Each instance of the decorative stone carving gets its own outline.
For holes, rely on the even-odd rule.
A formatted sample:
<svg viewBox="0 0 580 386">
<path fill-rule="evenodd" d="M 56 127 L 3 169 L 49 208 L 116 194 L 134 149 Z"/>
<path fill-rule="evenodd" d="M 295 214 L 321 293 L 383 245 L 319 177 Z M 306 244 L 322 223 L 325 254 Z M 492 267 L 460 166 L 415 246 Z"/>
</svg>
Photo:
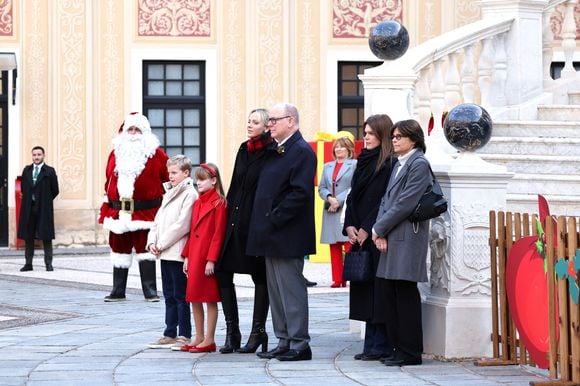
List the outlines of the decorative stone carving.
<svg viewBox="0 0 580 386">
<path fill-rule="evenodd" d="M 480 8 L 475 1 L 471 0 L 456 0 L 455 11 L 456 22 L 456 26 L 458 27 L 472 23 L 480 19 L 481 17 L 481 12 Z"/>
<path fill-rule="evenodd" d="M 61 32 L 57 46 L 62 63 L 62 69 L 59 73 L 59 83 L 58 97 L 62 110 L 59 116 L 59 163 L 59 170 L 61 193 L 62 198 L 77 199 L 82 197 L 77 194 L 85 192 L 86 165 L 84 156 L 86 149 L 86 135 L 85 128 L 86 124 L 82 113 L 86 96 L 86 81 L 85 62 L 87 43 L 85 28 L 78 28 L 86 18 L 86 2 L 78 1 L 76 2 L 58 2 L 59 27 Z"/>
<path fill-rule="evenodd" d="M 563 27 L 566 11 L 566 4 L 561 4 L 556 7 L 550 19 L 551 26 L 554 40 L 562 40 Z M 580 3 L 576 3 L 574 11 L 574 19 L 576 23 L 576 41 L 580 35 Z"/>
<path fill-rule="evenodd" d="M 138 36 L 165 36 L 198 37 L 211 37 L 210 0 L 139 0 L 138 7 Z"/>
<path fill-rule="evenodd" d="M 13 9 L 13 0 L 6 0 L 0 2 L 0 36 L 13 36 L 14 32 Z"/>
<path fill-rule="evenodd" d="M 481 249 L 481 244 L 485 245 L 489 236 L 489 225 L 487 221 L 488 208 L 475 203 L 468 206 L 462 206 L 454 205 L 451 212 L 451 221 L 454 225 L 452 229 L 451 268 L 454 293 L 462 295 L 479 294 L 490 295 L 491 282 L 489 254 L 487 250 Z"/>
<path fill-rule="evenodd" d="M 283 36 L 283 11 L 281 2 L 272 2 L 269 0 L 259 0 L 257 6 L 258 18 L 257 16 L 258 33 L 257 52 L 261 52 L 260 59 L 258 62 L 260 78 L 259 85 L 260 89 L 259 94 L 263 106 L 268 106 L 278 101 L 283 99 L 283 74 L 284 68 L 279 58 L 281 58 L 285 42 Z"/>
<path fill-rule="evenodd" d="M 385 20 L 395 20 L 402 23 L 403 7 L 403 0 L 334 0 L 333 5 L 333 38 L 364 38 L 368 37 L 372 27 L 378 23 Z"/>
<path fill-rule="evenodd" d="M 431 221 L 430 236 L 430 279 L 431 287 L 445 289 L 449 289 L 449 283 L 450 267 L 449 263 L 450 247 L 451 226 L 449 220 L 449 215 L 446 213 Z"/>
<path fill-rule="evenodd" d="M 26 91 L 23 95 L 23 123 L 26 128 L 26 151 L 38 143 L 47 143 L 46 123 L 48 119 L 48 86 L 47 81 L 48 77 L 47 62 L 47 37 L 45 17 L 47 11 L 45 2 L 41 0 L 33 0 L 23 11 L 26 21 L 23 26 L 26 42 L 23 57 L 26 63 L 24 70 L 27 81 Z"/>
<path fill-rule="evenodd" d="M 245 138 L 241 129 L 241 125 L 247 117 L 245 102 L 246 91 L 245 86 L 245 57 L 243 49 L 244 45 L 244 37 L 239 32 L 240 24 L 236 23 L 236 20 L 243 11 L 244 0 L 237 1 L 229 1 L 228 6 L 224 12 L 224 40 L 230 43 L 227 48 L 223 50 L 224 60 L 228 65 L 222 67 L 224 82 L 227 86 L 228 92 L 222 94 L 224 109 L 229 114 L 222 114 L 222 118 L 224 123 L 222 126 L 225 132 L 225 137 L 232 138 L 239 138 L 235 141 L 228 141 L 229 150 L 225 154 L 235 155 L 238 149 L 239 143 Z M 231 165 L 235 161 L 231 159 Z"/>
<path fill-rule="evenodd" d="M 297 45 L 296 49 L 299 54 L 296 56 L 297 74 L 298 79 L 297 86 L 298 91 L 296 96 L 299 106 L 311 106 L 315 105 L 319 99 L 320 88 L 318 84 L 320 63 L 319 57 L 318 53 L 320 49 L 319 34 L 318 35 L 320 15 L 316 12 L 320 8 L 318 0 L 309 0 L 307 1 L 302 1 L 300 7 L 298 14 L 300 18 L 299 23 L 301 27 L 298 33 Z M 301 125 L 301 129 L 305 135 L 312 138 L 314 135 L 314 128 L 320 127 L 320 115 L 315 109 L 307 109 L 300 115 Z"/>
</svg>

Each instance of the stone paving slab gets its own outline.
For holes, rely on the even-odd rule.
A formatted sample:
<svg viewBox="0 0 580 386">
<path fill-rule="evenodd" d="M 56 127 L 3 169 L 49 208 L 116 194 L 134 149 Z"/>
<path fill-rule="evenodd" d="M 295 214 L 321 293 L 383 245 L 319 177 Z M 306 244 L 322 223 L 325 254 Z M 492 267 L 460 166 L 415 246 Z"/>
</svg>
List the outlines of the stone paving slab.
<svg viewBox="0 0 580 386">
<path fill-rule="evenodd" d="M 127 301 L 118 303 L 104 303 L 102 299 L 108 293 L 111 277 L 107 255 L 58 255 L 55 259 L 55 272 L 37 271 L 22 274 L 18 270 L 22 262 L 16 256 L 0 257 L 0 313 L 18 308 L 20 322 L 9 326 L 0 324 L 0 385 L 80 385 L 84 386 L 101 385 L 314 385 L 322 384 L 341 385 L 458 385 L 528 385 L 530 381 L 548 380 L 546 372 L 524 366 L 478 367 L 471 362 L 441 362 L 424 355 L 423 366 L 387 367 L 377 362 L 354 361 L 353 355 L 361 351 L 362 343 L 358 335 L 349 332 L 348 307 L 348 289 L 329 289 L 329 265 L 306 263 L 307 278 L 320 282 L 318 288 L 309 289 L 311 342 L 313 354 L 313 361 L 287 362 L 260 359 L 254 354 L 193 354 L 162 349 L 148 349 L 146 344 L 160 337 L 164 326 L 164 304 L 144 302 L 137 283 L 132 287 Z M 246 275 L 236 275 L 236 283 L 243 294 L 239 300 L 241 328 L 244 342 L 249 332 L 253 302 L 251 279 Z M 223 317 L 220 313 L 216 335 L 217 344 L 223 343 L 225 332 Z M 270 338 L 269 349 L 276 345 L 269 320 L 267 325 Z M 33 320 L 23 317 L 27 312 L 38 316 Z M 139 272 L 132 272 L 137 280 Z M 74 281 L 75 275 L 83 280 Z"/>
</svg>

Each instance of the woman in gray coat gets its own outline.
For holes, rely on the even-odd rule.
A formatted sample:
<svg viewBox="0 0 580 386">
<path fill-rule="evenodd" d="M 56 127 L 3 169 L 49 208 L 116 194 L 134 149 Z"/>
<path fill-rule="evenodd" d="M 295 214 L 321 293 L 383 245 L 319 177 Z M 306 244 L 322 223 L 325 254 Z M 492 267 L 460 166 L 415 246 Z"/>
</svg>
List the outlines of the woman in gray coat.
<svg viewBox="0 0 580 386">
<path fill-rule="evenodd" d="M 385 359 L 384 363 L 389 366 L 417 365 L 422 363 L 423 344 L 420 295 L 416 283 L 427 281 L 426 262 L 428 244 L 429 220 L 413 224 L 408 219 L 422 196 L 433 182 L 429 164 L 424 155 L 426 149 L 423 131 L 418 122 L 414 120 L 405 120 L 394 124 L 391 131 L 393 148 L 398 157 L 398 161 L 391 176 L 377 216 L 377 220 L 373 227 L 373 240 L 377 248 L 381 253 L 377 273 L 379 280 L 379 287 L 386 301 L 388 317 L 386 321 L 387 336 L 394 348 L 394 356 Z"/>
<path fill-rule="evenodd" d="M 341 232 L 343 227 L 340 221 L 341 212 L 350 189 L 352 177 L 356 167 L 356 160 L 353 160 L 354 154 L 354 144 L 348 137 L 343 137 L 336 139 L 333 145 L 333 155 L 334 161 L 326 163 L 324 166 L 319 185 L 318 192 L 320 196 L 324 201 L 324 206 L 322 222 L 321 243 L 325 244 L 329 244 L 330 250 L 332 277 L 331 288 L 346 287 L 346 282 L 342 280 L 343 264 L 343 250 L 348 252 L 350 244 L 348 237 Z"/>
</svg>

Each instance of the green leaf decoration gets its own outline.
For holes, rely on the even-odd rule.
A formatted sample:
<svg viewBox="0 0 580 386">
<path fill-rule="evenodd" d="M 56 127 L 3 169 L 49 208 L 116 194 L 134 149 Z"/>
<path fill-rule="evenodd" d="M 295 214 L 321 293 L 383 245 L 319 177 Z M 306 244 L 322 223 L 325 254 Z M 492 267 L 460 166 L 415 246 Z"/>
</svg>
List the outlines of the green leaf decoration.
<svg viewBox="0 0 580 386">
<path fill-rule="evenodd" d="M 577 306 L 578 302 L 579 294 L 579 289 L 578 285 L 575 280 L 570 280 L 569 278 L 569 292 L 572 299 Z"/>
<path fill-rule="evenodd" d="M 569 276 L 568 273 L 568 260 L 564 258 L 559 258 L 555 265 L 555 270 L 556 274 L 559 279 L 563 279 Z"/>
<path fill-rule="evenodd" d="M 576 272 L 580 271 L 580 249 L 577 249 L 574 259 L 574 269 Z"/>
</svg>

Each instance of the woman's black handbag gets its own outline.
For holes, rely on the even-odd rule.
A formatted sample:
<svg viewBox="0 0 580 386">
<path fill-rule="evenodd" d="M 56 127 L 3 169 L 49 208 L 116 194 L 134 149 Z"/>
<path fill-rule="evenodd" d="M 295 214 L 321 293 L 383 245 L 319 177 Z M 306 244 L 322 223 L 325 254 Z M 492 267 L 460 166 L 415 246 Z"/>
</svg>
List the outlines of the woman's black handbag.
<svg viewBox="0 0 580 386">
<path fill-rule="evenodd" d="M 443 192 L 432 171 L 430 166 L 429 166 L 433 180 L 433 185 L 422 196 L 418 204 L 411 215 L 408 219 L 412 222 L 419 222 L 431 219 L 437 217 L 448 210 L 448 205 L 447 201 L 443 194 Z"/>
<path fill-rule="evenodd" d="M 350 251 L 345 254 L 342 281 L 368 281 L 374 279 L 374 268 L 372 256 L 369 251 L 361 250 L 360 249 L 355 251 Z"/>
</svg>

